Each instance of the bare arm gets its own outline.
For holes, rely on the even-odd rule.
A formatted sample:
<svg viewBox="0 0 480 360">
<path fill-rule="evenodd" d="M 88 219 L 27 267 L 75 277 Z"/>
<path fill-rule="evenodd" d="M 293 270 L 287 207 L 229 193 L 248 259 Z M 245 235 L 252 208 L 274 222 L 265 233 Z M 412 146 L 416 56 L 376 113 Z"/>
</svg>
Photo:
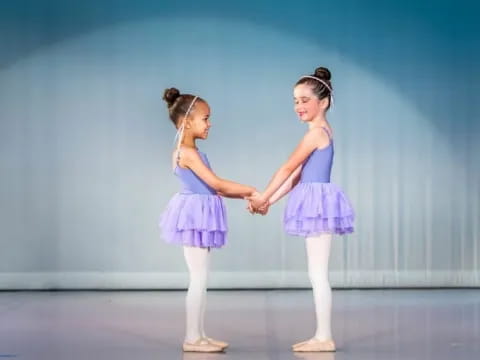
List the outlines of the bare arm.
<svg viewBox="0 0 480 360">
<path fill-rule="evenodd" d="M 296 170 L 300 167 L 307 158 L 319 145 L 319 139 L 326 140 L 322 137 L 327 137 L 326 141 L 328 141 L 328 136 L 320 129 L 316 128 L 308 131 L 288 160 L 277 170 L 264 192 L 259 196 L 254 199 L 250 199 L 254 208 L 257 208 L 266 203 L 270 198 L 292 174 Z"/>
<path fill-rule="evenodd" d="M 272 196 L 265 204 L 255 210 L 250 203 L 247 208 L 252 214 L 257 213 L 262 215 L 266 215 L 269 209 L 269 207 L 282 198 L 297 184 L 300 179 L 302 165 L 295 170 Z"/>
<path fill-rule="evenodd" d="M 270 205 L 272 205 L 278 201 L 282 198 L 297 184 L 300 179 L 302 165 L 300 165 L 287 179 L 274 194 L 270 197 L 269 202 Z"/>
<path fill-rule="evenodd" d="M 245 197 L 246 196 L 238 195 L 234 195 L 217 191 L 217 195 L 224 197 L 239 199 L 244 199 Z"/>
<path fill-rule="evenodd" d="M 240 198 L 251 196 L 255 193 L 255 188 L 218 177 L 215 173 L 204 164 L 198 152 L 194 149 L 188 148 L 184 148 L 182 151 L 182 155 L 180 160 L 180 164 L 182 167 L 186 167 L 190 169 L 201 179 L 217 192 L 227 197 Z"/>
</svg>

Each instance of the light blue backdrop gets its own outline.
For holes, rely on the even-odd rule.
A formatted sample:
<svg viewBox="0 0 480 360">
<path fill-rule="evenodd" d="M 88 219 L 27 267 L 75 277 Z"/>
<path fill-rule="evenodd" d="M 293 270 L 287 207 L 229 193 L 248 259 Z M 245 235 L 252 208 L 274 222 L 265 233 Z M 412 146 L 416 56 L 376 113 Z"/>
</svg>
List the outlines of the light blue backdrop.
<svg viewBox="0 0 480 360">
<path fill-rule="evenodd" d="M 277 167 L 285 160 L 305 131 L 293 112 L 292 87 L 298 77 L 321 65 L 332 69 L 336 103 L 329 116 L 335 132 L 336 155 L 332 179 L 348 193 L 357 212 L 356 235 L 335 239 L 331 261 L 331 283 L 337 287 L 428 286 L 479 286 L 480 142 L 478 95 L 480 51 L 475 3 L 466 1 L 386 1 L 207 2 L 88 1 L 1 1 L 0 5 L 0 288 L 182 288 L 187 278 L 181 248 L 166 245 L 160 240 L 157 224 L 159 214 L 178 187 L 169 165 L 174 132 L 161 97 L 164 88 L 172 86 L 204 97 L 211 105 L 213 126 L 208 141 L 200 144 L 218 175 L 263 188 Z M 285 287 L 308 286 L 303 239 L 284 236 L 281 225 L 283 203 L 272 209 L 268 217 L 250 216 L 241 201 L 227 200 L 230 226 L 229 246 L 213 253 L 211 287 Z"/>
</svg>

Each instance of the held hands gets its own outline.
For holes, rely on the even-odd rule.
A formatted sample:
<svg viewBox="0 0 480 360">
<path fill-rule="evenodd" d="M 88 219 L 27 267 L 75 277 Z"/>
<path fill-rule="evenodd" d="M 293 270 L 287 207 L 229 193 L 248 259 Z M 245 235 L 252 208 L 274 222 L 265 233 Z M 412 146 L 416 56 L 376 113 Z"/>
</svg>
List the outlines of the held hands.
<svg viewBox="0 0 480 360">
<path fill-rule="evenodd" d="M 270 205 L 269 200 L 264 198 L 263 195 L 257 192 L 255 192 L 250 196 L 245 198 L 248 202 L 247 210 L 252 214 L 258 213 L 256 214 L 266 215 L 268 212 Z"/>
<path fill-rule="evenodd" d="M 255 213 L 263 215 L 265 215 L 267 214 L 269 210 L 270 204 L 271 203 L 267 202 L 255 211 Z"/>
</svg>

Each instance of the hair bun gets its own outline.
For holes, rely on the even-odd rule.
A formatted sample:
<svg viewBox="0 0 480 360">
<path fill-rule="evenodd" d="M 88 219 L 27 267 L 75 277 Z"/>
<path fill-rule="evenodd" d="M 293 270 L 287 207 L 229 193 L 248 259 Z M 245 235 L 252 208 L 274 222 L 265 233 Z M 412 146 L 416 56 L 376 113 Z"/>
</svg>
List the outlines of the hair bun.
<svg viewBox="0 0 480 360">
<path fill-rule="evenodd" d="M 318 67 L 315 71 L 314 76 L 326 81 L 330 81 L 331 79 L 331 73 L 327 68 L 323 67 Z"/>
<path fill-rule="evenodd" d="M 163 100 L 167 102 L 169 108 L 170 107 L 171 107 L 179 96 L 180 96 L 180 91 L 176 88 L 169 88 L 164 91 Z"/>
</svg>

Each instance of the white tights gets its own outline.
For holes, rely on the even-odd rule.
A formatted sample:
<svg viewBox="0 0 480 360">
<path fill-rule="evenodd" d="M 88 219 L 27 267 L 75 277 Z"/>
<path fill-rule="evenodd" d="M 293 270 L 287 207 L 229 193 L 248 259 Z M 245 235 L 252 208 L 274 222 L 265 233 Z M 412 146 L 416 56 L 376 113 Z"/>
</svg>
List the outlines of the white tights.
<svg viewBox="0 0 480 360">
<path fill-rule="evenodd" d="M 199 339 L 206 336 L 204 328 L 204 320 L 206 305 L 206 301 L 207 283 L 209 267 L 209 248 L 188 247 L 184 246 L 184 255 L 189 272 L 190 280 L 186 300 L 186 333 L 185 342 L 193 343 Z"/>
<path fill-rule="evenodd" d="M 308 264 L 308 271 L 313 290 L 317 324 L 315 335 L 314 337 L 320 340 L 327 340 L 332 339 L 331 328 L 331 318 L 332 294 L 328 278 L 328 266 L 332 235 L 330 234 L 322 234 L 320 235 L 306 238 L 306 245 Z M 209 266 L 209 248 L 184 247 L 184 256 L 188 267 L 190 278 L 189 286 L 186 298 L 186 334 L 185 341 L 192 343 L 203 337 L 206 337 L 204 326 L 204 320 L 206 305 L 206 295 Z"/>
<path fill-rule="evenodd" d="M 331 328 L 332 293 L 328 278 L 328 266 L 332 235 L 330 234 L 323 234 L 306 238 L 306 245 L 308 264 L 308 271 L 313 291 L 315 306 L 317 325 L 314 338 L 321 340 L 327 340 L 332 339 Z"/>
</svg>

